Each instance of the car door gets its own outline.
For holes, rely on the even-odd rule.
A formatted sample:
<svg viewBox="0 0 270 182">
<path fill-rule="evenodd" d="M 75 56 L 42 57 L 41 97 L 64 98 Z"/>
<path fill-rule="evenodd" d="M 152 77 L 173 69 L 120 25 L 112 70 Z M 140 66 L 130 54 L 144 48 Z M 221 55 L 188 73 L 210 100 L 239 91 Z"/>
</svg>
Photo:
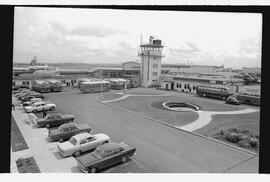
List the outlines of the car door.
<svg viewBox="0 0 270 182">
<path fill-rule="evenodd" d="M 38 110 L 41 111 L 44 109 L 44 105 L 46 104 L 43 103 L 39 105 Z"/>
<path fill-rule="evenodd" d="M 62 116 L 58 114 L 56 115 L 55 116 L 55 121 L 58 125 L 59 124 L 65 123 L 62 117 L 60 117 Z"/>
<path fill-rule="evenodd" d="M 86 138 L 84 139 L 82 139 L 79 144 L 80 146 L 80 150 L 83 152 L 87 151 L 92 149 L 92 145 L 88 142 Z"/>
<path fill-rule="evenodd" d="M 107 150 L 105 153 L 105 158 L 103 162 L 103 166 L 104 168 L 112 165 L 116 163 L 116 155 L 114 150 Z"/>
</svg>

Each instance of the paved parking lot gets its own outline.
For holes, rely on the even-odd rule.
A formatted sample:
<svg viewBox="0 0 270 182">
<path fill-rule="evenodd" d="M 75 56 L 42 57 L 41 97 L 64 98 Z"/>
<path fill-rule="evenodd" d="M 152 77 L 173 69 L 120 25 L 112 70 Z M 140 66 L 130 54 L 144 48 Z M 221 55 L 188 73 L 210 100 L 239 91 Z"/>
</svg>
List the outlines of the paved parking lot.
<svg viewBox="0 0 270 182">
<path fill-rule="evenodd" d="M 125 172 L 154 173 L 168 173 L 211 172 L 223 173 L 222 172 L 258 173 L 258 156 L 200 137 L 172 128 L 128 112 L 112 107 L 103 104 L 96 101 L 96 97 L 105 93 L 82 94 L 76 89 L 70 91 L 58 93 L 50 93 L 46 95 L 51 102 L 55 103 L 59 111 L 64 114 L 71 114 L 75 115 L 77 123 L 82 124 L 88 123 L 92 128 L 93 133 L 105 133 L 109 135 L 113 141 L 119 142 L 123 141 L 138 148 L 136 154 L 132 160 L 125 164 L 116 166 L 103 172 L 121 173 Z M 134 89 L 129 92 L 134 94 L 137 92 L 141 93 L 141 89 Z M 149 94 L 153 91 L 159 93 L 163 92 L 168 94 L 168 92 L 149 89 Z M 217 100 L 206 100 L 211 104 L 217 103 Z M 187 94 L 186 99 L 193 97 Z M 120 91 L 114 91 L 115 93 Z M 174 92 L 169 93 L 176 94 Z"/>
</svg>

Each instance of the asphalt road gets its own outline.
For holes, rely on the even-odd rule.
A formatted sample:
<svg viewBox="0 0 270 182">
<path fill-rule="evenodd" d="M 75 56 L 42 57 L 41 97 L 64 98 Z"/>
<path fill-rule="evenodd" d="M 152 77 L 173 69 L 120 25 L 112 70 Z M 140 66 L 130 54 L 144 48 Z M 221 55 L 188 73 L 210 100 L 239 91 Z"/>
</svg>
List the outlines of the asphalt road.
<svg viewBox="0 0 270 182">
<path fill-rule="evenodd" d="M 105 133 L 109 135 L 112 141 L 118 142 L 122 141 L 136 147 L 137 151 L 132 160 L 122 165 L 117 165 L 102 172 L 111 173 L 198 173 L 221 173 L 225 172 L 234 173 L 258 173 L 258 157 L 248 153 L 208 140 L 155 122 L 113 107 L 108 106 L 100 103 L 94 99 L 102 93 L 88 94 L 81 94 L 78 90 L 74 89 L 73 91 L 57 93 L 52 93 L 46 94 L 49 100 L 57 105 L 58 110 L 65 114 L 71 114 L 75 115 L 77 124 L 83 124 L 88 123 L 92 128 L 93 133 Z"/>
</svg>

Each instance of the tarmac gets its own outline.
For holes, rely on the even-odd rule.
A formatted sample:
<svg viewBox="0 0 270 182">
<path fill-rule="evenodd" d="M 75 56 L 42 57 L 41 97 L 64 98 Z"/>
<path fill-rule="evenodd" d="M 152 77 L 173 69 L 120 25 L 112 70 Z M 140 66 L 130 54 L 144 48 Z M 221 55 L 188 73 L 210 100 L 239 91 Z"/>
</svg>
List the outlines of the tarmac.
<svg viewBox="0 0 270 182">
<path fill-rule="evenodd" d="M 33 157 L 37 164 L 41 173 L 77 173 L 81 172 L 77 165 L 76 160 L 72 157 L 63 158 L 57 151 L 57 142 L 49 142 L 47 138 L 48 136 L 48 128 L 35 128 L 33 120 L 35 119 L 35 115 L 25 113 L 15 97 L 12 97 L 15 104 L 15 110 L 12 110 L 12 114 L 16 123 L 18 126 L 28 146 L 28 149 L 15 152 L 13 152 L 11 147 L 10 162 L 10 173 L 19 173 L 16 164 L 16 160 L 20 158 Z"/>
</svg>

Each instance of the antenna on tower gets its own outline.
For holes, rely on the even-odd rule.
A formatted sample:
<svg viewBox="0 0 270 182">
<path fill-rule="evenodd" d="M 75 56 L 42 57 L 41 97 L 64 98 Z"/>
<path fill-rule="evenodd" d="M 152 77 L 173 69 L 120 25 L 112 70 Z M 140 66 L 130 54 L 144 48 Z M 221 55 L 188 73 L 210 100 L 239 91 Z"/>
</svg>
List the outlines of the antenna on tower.
<svg viewBox="0 0 270 182">
<path fill-rule="evenodd" d="M 141 45 L 142 43 L 142 33 L 141 35 Z"/>
</svg>

